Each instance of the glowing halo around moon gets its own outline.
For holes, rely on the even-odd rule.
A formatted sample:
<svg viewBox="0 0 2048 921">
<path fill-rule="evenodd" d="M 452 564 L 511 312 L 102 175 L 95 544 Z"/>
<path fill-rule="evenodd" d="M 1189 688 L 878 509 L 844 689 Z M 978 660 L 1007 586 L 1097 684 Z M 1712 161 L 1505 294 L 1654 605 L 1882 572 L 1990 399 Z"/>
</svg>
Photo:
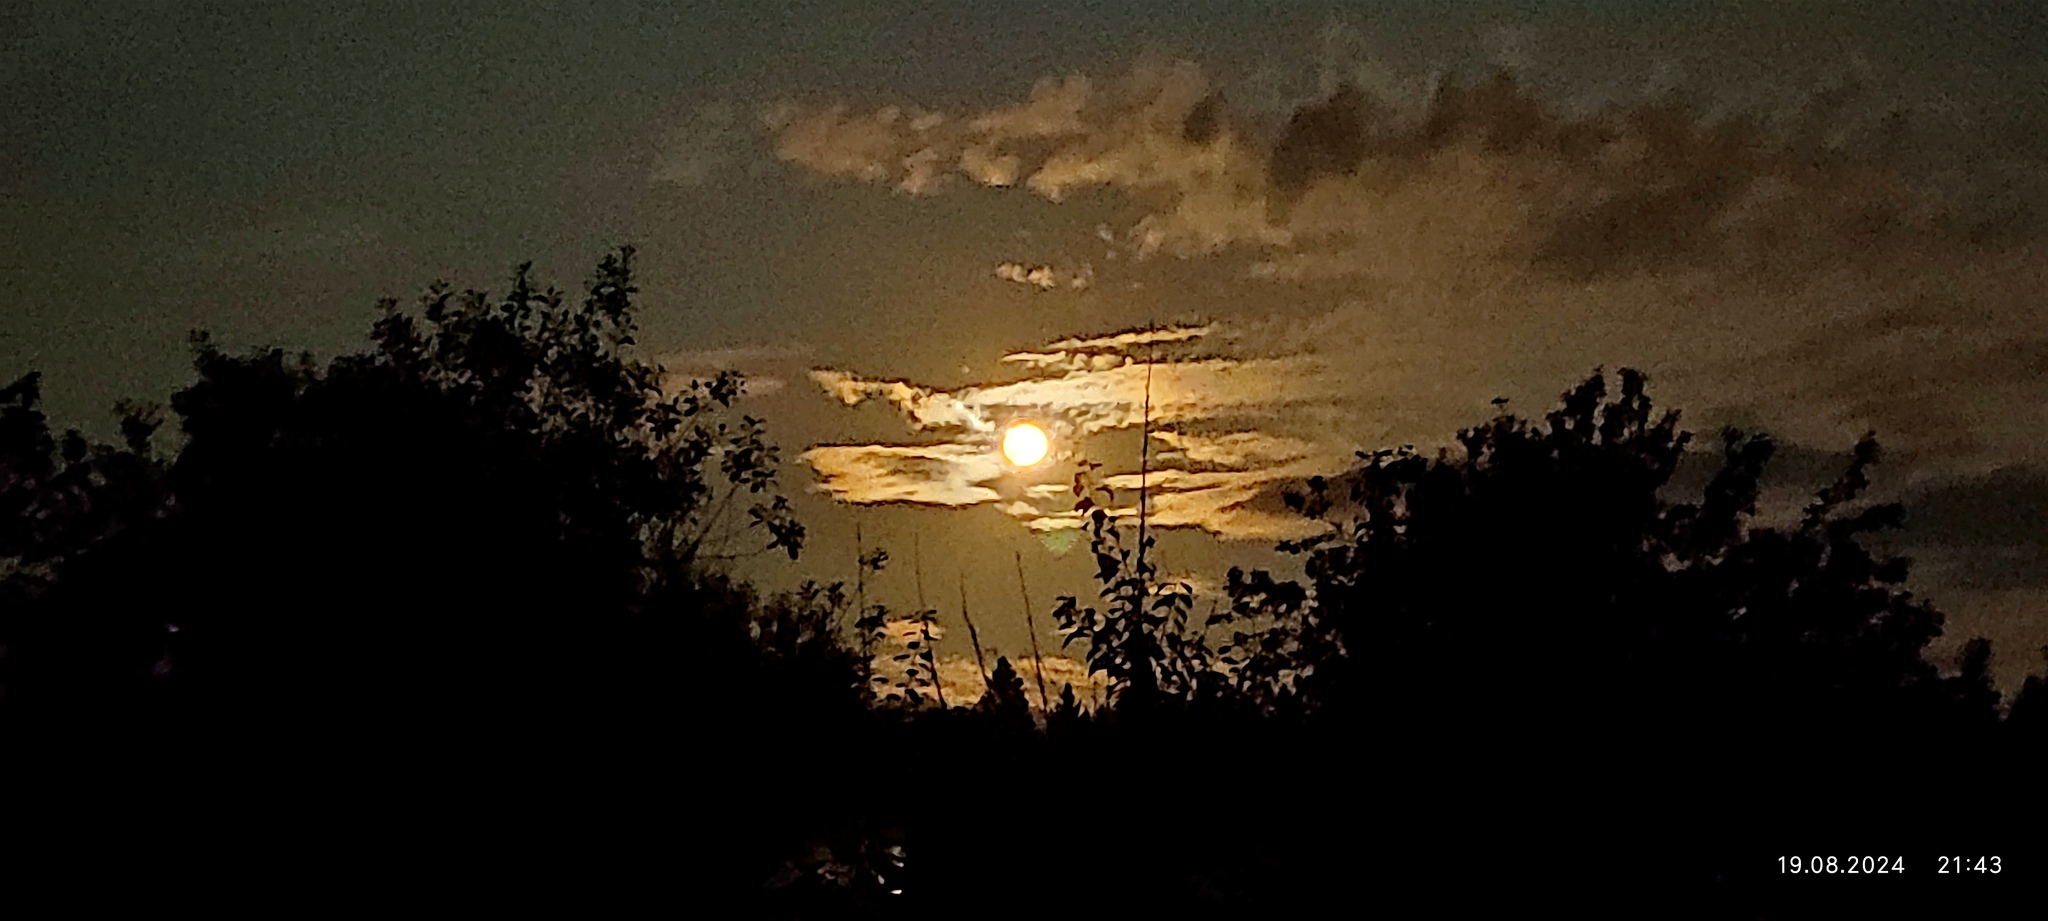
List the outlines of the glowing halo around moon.
<svg viewBox="0 0 2048 921">
<path fill-rule="evenodd" d="M 1010 425 L 1004 432 L 1001 443 L 1001 452 L 1008 461 L 1016 467 L 1027 468 L 1039 463 L 1049 454 L 1050 440 L 1045 430 L 1037 424 L 1029 422 L 1018 422 Z"/>
</svg>

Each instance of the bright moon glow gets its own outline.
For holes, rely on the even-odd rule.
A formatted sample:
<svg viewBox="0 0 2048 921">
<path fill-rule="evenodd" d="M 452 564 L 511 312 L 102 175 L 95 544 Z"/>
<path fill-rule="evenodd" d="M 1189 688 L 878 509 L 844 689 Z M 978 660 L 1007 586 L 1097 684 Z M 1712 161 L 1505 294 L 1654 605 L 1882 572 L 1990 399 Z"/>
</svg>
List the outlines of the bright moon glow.
<svg viewBox="0 0 2048 921">
<path fill-rule="evenodd" d="M 1029 467 L 1038 463 L 1048 454 L 1049 440 L 1047 433 L 1038 425 L 1027 422 L 1019 422 L 1007 428 L 1002 439 L 1001 450 L 1005 457 L 1013 464 L 1019 467 Z"/>
</svg>

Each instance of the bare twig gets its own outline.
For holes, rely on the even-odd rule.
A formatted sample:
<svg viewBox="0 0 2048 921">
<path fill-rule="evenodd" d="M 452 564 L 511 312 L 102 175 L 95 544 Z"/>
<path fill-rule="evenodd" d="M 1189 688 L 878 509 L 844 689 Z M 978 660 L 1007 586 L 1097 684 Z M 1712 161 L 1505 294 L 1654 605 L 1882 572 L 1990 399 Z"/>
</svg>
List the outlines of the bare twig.
<svg viewBox="0 0 2048 921">
<path fill-rule="evenodd" d="M 921 531 L 913 531 L 913 564 L 918 610 L 923 611 L 927 609 L 925 593 L 922 576 L 921 551 Z"/>
<path fill-rule="evenodd" d="M 871 692 L 873 683 L 872 666 L 872 632 L 866 625 L 867 614 L 865 600 L 866 561 L 861 526 L 856 522 L 856 596 L 855 627 L 860 635 L 860 642 L 864 690 Z"/>
<path fill-rule="evenodd" d="M 939 708 L 943 711 L 946 707 L 939 667 L 939 657 L 929 629 L 931 621 L 937 612 L 927 607 L 922 575 L 921 552 L 921 532 L 913 531 L 913 566 L 917 598 L 917 609 L 923 637 L 926 660 Z"/>
<path fill-rule="evenodd" d="M 962 616 L 968 628 L 977 663 L 978 670 L 983 678 L 985 694 L 993 694 L 981 646 L 978 639 L 978 632 L 969 616 L 963 571 L 960 577 L 960 591 Z"/>
<path fill-rule="evenodd" d="M 1021 551 L 1015 553 L 1016 567 L 1019 579 L 1020 590 L 1027 622 L 1027 628 L 1030 634 L 1035 676 L 1040 695 L 1041 711 L 1050 712 L 1049 703 L 1044 684 L 1042 659 L 1039 650 L 1038 638 L 1021 561 Z"/>
<path fill-rule="evenodd" d="M 734 485 L 718 499 L 709 518 L 705 520 L 698 532 L 690 541 L 683 553 L 682 560 L 686 565 L 695 561 L 702 546 L 722 517 L 739 491 L 739 487 Z"/>
<path fill-rule="evenodd" d="M 1146 544 L 1148 511 L 1149 417 L 1153 363 L 1151 349 L 1148 345 L 1143 409 L 1141 417 L 1141 456 L 1137 564 L 1137 572 L 1141 581 L 1149 588 L 1146 565 L 1147 548 Z"/>
<path fill-rule="evenodd" d="M 929 620 L 920 616 L 920 623 L 923 640 L 923 659 L 927 667 L 935 696 L 940 710 L 946 709 L 946 704 L 938 671 L 939 659 L 929 628 Z"/>
</svg>

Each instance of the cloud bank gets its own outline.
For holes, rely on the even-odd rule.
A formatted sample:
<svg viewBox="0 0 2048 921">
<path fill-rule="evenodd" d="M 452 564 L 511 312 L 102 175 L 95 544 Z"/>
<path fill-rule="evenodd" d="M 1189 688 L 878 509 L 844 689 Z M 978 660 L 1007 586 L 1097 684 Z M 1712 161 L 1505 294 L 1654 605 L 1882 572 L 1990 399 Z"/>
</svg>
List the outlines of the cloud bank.
<svg viewBox="0 0 2048 921">
<path fill-rule="evenodd" d="M 1374 409 L 1378 430 L 1402 440 L 1452 431 L 1498 387 L 1545 401 L 1599 364 L 1645 367 L 1673 402 L 1728 420 L 1767 406 L 1779 435 L 1833 447 L 1875 427 L 1900 454 L 1985 464 L 2041 459 L 2033 438 L 1992 417 L 2016 411 L 2048 436 L 2032 355 L 2043 350 L 2041 219 L 2028 205 L 2043 189 L 2014 165 L 2042 159 L 2002 143 L 1967 157 L 1946 156 L 1958 128 L 1855 67 L 1810 86 L 1783 88 L 1766 106 L 1709 113 L 1689 102 L 1680 78 L 1665 73 L 1600 105 L 1562 105 L 1506 71 L 1484 80 L 1404 80 L 1369 62 L 1329 60 L 1325 92 L 1276 117 L 1232 107 L 1232 93 L 1190 62 L 1143 63 L 1113 80 L 1073 74 L 1042 79 L 1021 101 L 977 112 L 782 106 L 767 120 L 776 156 L 808 172 L 891 185 L 914 197 L 972 185 L 1016 189 L 1055 206 L 1087 192 L 1135 205 L 1135 220 L 1097 230 L 1117 255 L 1202 257 L 1240 278 L 1238 301 L 1204 311 L 1229 325 L 1221 365 L 1175 359 L 1164 386 L 1243 395 L 1233 407 L 1163 406 L 1164 422 L 1192 421 L 1275 402 L 1279 380 L 1309 396 L 1322 385 L 1292 383 L 1305 364 L 1346 369 L 1337 391 Z M 888 394 L 924 430 L 937 421 L 985 433 L 1005 408 L 1074 407 L 1087 431 L 1127 425 L 1133 381 L 1124 353 L 1056 342 L 1006 359 L 1043 375 L 1016 386 Z M 999 279 L 1051 290 L 1066 278 L 1052 266 L 1019 261 L 997 268 Z M 1537 59 L 1543 35 L 1517 33 L 1502 39 L 1506 64 Z M 862 380 L 867 397 L 909 384 Z M 827 387 L 848 400 L 848 380 Z M 1987 382 L 1976 369 L 2005 369 Z"/>
<path fill-rule="evenodd" d="M 1467 184 L 1494 206 L 1454 217 L 1471 233 L 1557 271 L 1584 276 L 1675 260 L 1731 260 L 1758 269 L 1794 250 L 1879 245 L 1919 235 L 1985 237 L 2013 231 L 2031 219 L 2016 209 L 1955 192 L 2010 180 L 1926 167 L 1910 178 L 1894 169 L 1937 144 L 1948 127 L 1885 96 L 1872 78 L 1854 74 L 1783 96 L 1776 108 L 1755 116 L 1705 117 L 1672 92 L 1569 117 L 1538 98 L 1508 72 L 1469 84 L 1439 78 L 1422 94 L 1396 93 L 1384 77 L 1377 93 L 1352 80 L 1336 81 L 1324 97 L 1303 102 L 1281 123 L 1233 113 L 1226 96 L 1194 63 L 1141 64 L 1119 79 L 1100 81 L 1079 74 L 1042 79 L 1021 102 L 979 113 L 953 114 L 890 107 L 858 115 L 841 106 L 780 106 L 766 118 L 778 158 L 824 175 L 887 183 L 910 195 L 935 194 L 960 183 L 1022 188 L 1055 203 L 1095 188 L 1141 197 L 1157 207 L 1120 234 L 1138 253 L 1203 254 L 1242 244 L 1312 255 L 1272 263 L 1264 277 L 1297 278 L 1312 272 L 1371 271 L 1356 243 L 1399 226 L 1412 189 Z"/>
</svg>

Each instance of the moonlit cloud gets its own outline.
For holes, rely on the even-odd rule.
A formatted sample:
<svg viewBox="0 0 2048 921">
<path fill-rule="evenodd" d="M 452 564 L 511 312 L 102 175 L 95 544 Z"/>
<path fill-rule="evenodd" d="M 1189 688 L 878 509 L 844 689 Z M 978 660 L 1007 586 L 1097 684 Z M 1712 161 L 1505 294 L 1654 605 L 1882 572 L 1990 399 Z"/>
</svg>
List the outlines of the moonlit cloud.
<svg viewBox="0 0 2048 921">
<path fill-rule="evenodd" d="M 776 138 L 776 155 L 826 175 L 873 181 L 893 178 L 902 190 L 916 195 L 935 191 L 943 176 L 934 168 L 938 151 L 927 142 L 946 136 L 937 130 L 945 125 L 943 115 L 888 106 L 868 114 L 850 114 L 843 105 L 820 111 L 784 106 L 770 111 L 763 120 Z"/>
<path fill-rule="evenodd" d="M 858 504 L 904 503 L 951 507 L 977 505 L 999 501 L 1001 493 L 985 485 L 1003 476 L 1002 462 L 990 449 L 972 444 L 941 444 L 933 445 L 825 445 L 806 450 L 802 458 L 816 472 L 825 490 L 841 501 Z"/>
<path fill-rule="evenodd" d="M 1007 262 L 996 266 L 995 274 L 998 278 L 1047 290 L 1059 287 L 1058 275 L 1052 267 L 1043 265 L 1027 267 L 1021 263 Z"/>
<path fill-rule="evenodd" d="M 1037 532 L 1077 527 L 1070 488 L 1061 483 L 1021 483 L 999 458 L 994 435 L 1008 418 L 1031 418 L 1054 435 L 1056 461 L 1090 459 L 1106 464 L 1099 482 L 1123 497 L 1140 486 L 1135 462 L 1099 439 L 1146 425 L 1148 396 L 1154 458 L 1144 484 L 1150 495 L 1150 521 L 1158 526 L 1196 528 L 1231 538 L 1300 534 L 1302 525 L 1245 506 L 1264 489 L 1283 479 L 1339 471 L 1348 449 L 1259 428 L 1288 425 L 1296 407 L 1330 401 L 1339 389 L 1315 356 L 1306 353 L 1239 358 L 1195 350 L 1214 327 L 1204 325 L 1130 330 L 1103 336 L 1067 338 L 1037 350 L 1008 354 L 1006 362 L 1027 367 L 1032 375 L 1011 382 L 943 390 L 900 381 L 869 380 L 842 371 L 820 370 L 812 378 L 848 407 L 874 399 L 893 404 L 912 435 L 951 437 L 949 442 L 925 445 L 826 445 L 804 454 L 828 494 L 850 503 L 897 502 L 952 507 L 989 504 Z M 1122 352 L 1143 347 L 1154 352 L 1149 360 L 1136 360 Z M 1124 518 L 1135 510 L 1120 504 L 1111 513 Z"/>
<path fill-rule="evenodd" d="M 935 149 L 941 162 L 1004 162 L 1002 184 L 1018 184 L 1055 203 L 1081 187 L 1112 189 L 1145 208 L 1136 221 L 1093 233 L 1134 253 L 1216 254 L 1250 285 L 1276 285 L 1301 306 L 1261 298 L 1261 313 L 1236 317 L 1218 358 L 1179 355 L 1154 367 L 1155 420 L 1167 428 L 1275 401 L 1336 395 L 1383 408 L 1373 428 L 1405 441 L 1452 430 L 1496 388 L 1519 386 L 1524 400 L 1545 400 L 1597 364 L 1647 367 L 1672 402 L 1725 418 L 1770 404 L 1779 433 L 1814 444 L 1846 443 L 1873 426 L 1908 453 L 1985 464 L 2035 458 L 2048 422 L 2021 344 L 2040 340 L 2038 227 L 2008 202 L 2028 191 L 2002 163 L 2032 160 L 2015 148 L 1959 165 L 1936 115 L 1885 97 L 1884 88 L 1855 67 L 1812 87 L 1785 86 L 1765 118 L 1710 116 L 1664 96 L 1609 94 L 1605 107 L 1556 106 L 1507 78 L 1442 83 L 1417 96 L 1364 56 L 1365 41 L 1340 28 L 1324 50 L 1331 85 L 1277 123 L 1232 113 L 1221 88 L 1191 64 L 1141 65 L 1121 79 L 1047 78 L 1017 104 L 919 122 L 896 109 L 856 116 L 838 108 L 787 109 L 776 124 L 783 159 L 825 174 L 902 182 L 908 153 Z M 1026 381 L 938 393 L 885 381 L 840 381 L 841 400 L 887 397 L 925 432 L 938 423 L 985 433 L 1001 414 L 1050 406 L 1083 435 L 1131 426 L 1143 368 L 1129 348 L 1077 337 L 1004 357 L 1035 375 Z M 1494 36 L 1495 56 L 1526 68 L 1550 39 L 1523 30 Z M 1035 285 L 1057 284 L 1056 274 L 1015 263 L 1002 277 Z M 1673 91 L 1670 67 L 1643 84 Z M 1987 366 L 2014 373 L 1984 381 Z M 1420 382 L 1436 396 L 1416 402 Z"/>
<path fill-rule="evenodd" d="M 1014 352 L 1003 356 L 1002 361 L 1039 369 L 1086 370 L 1105 371 L 1132 362 L 1131 349 L 1136 346 L 1186 342 L 1207 335 L 1210 331 L 1210 326 L 1188 327 L 1175 326 L 1133 330 L 1103 337 L 1061 339 L 1039 350 Z"/>
<path fill-rule="evenodd" d="M 1342 470 L 1357 448 L 1439 444 L 1492 411 L 1491 397 L 1533 415 L 1596 367 L 1645 369 L 1659 405 L 1682 408 L 1696 432 L 1731 424 L 1768 429 L 1784 443 L 1837 452 L 1873 428 L 1887 446 L 1889 488 L 2048 466 L 2048 326 L 2044 158 L 2019 129 L 1976 132 L 1939 94 L 1909 93 L 1866 64 L 1819 62 L 1733 91 L 1703 62 L 1645 61 L 1641 72 L 1578 84 L 1544 71 L 1571 57 L 1574 37 L 1525 27 L 1482 35 L 1485 54 L 1513 77 L 1406 72 L 1372 56 L 1369 36 L 1344 26 L 1324 34 L 1320 93 L 1290 100 L 1274 88 L 1221 82 L 1191 63 L 1144 63 L 1119 76 L 1050 75 L 1009 104 L 955 112 L 915 129 L 904 111 L 790 107 L 771 128 L 779 157 L 799 169 L 924 195 L 983 186 L 1034 198 L 1053 228 L 1032 237 L 1048 259 L 1026 252 L 995 270 L 998 280 L 1054 292 L 1065 280 L 1055 261 L 1098 252 L 1102 309 L 1139 286 L 1214 322 L 1091 336 L 1085 325 L 1000 357 L 1010 377 L 946 389 L 834 370 L 816 380 L 842 402 L 892 404 L 906 423 L 906 440 L 937 439 L 961 451 L 946 476 L 866 470 L 872 484 L 820 470 L 827 491 L 847 499 L 872 492 L 954 506 L 968 494 L 1039 533 L 1080 527 L 1062 483 L 1018 482 L 998 464 L 969 465 L 1010 417 L 1044 417 L 1064 458 L 1103 459 L 1116 515 L 1130 517 L 1146 372 L 1151 371 L 1152 466 L 1145 481 L 1153 523 L 1239 537 L 1291 536 L 1303 527 L 1273 497 L 1296 478 Z"/>
<path fill-rule="evenodd" d="M 1050 201 L 1062 201 L 1085 188 L 1116 188 L 1160 198 L 1167 206 L 1126 230 L 1127 239 L 1141 256 L 1165 249 L 1182 253 L 1209 251 L 1241 239 L 1284 242 L 1285 232 L 1271 224 L 1262 192 L 1263 153 L 1226 121 L 1208 80 L 1196 65 L 1181 63 L 1137 66 L 1122 78 L 1100 84 L 1081 74 L 1042 80 L 1020 104 L 957 119 L 892 106 L 859 115 L 842 106 L 779 105 L 764 118 L 779 158 L 827 176 L 893 184 L 905 194 L 935 194 L 953 173 L 987 187 L 1022 186 Z"/>
<path fill-rule="evenodd" d="M 1161 431 L 1154 436 L 1165 448 L 1172 449 L 1160 455 L 1162 459 L 1183 459 L 1191 464 L 1210 465 L 1234 468 L 1285 463 L 1301 459 L 1313 453 L 1315 445 L 1303 440 L 1276 436 L 1256 431 L 1231 433 L 1214 436 L 1168 431 Z"/>
<path fill-rule="evenodd" d="M 1045 348 L 1051 349 L 1085 351 L 1127 351 L 1133 346 L 1183 342 L 1207 336 L 1211 331 L 1211 325 L 1197 326 L 1171 326 L 1127 331 L 1107 336 L 1088 338 L 1071 338 L 1056 341 Z"/>
<path fill-rule="evenodd" d="M 844 372 L 825 369 L 811 371 L 812 379 L 848 407 L 870 399 L 883 399 L 894 405 L 914 428 L 933 431 L 958 430 L 985 434 L 994 430 L 994 424 L 980 407 L 958 395 L 915 385 L 902 381 L 866 380 Z"/>
<path fill-rule="evenodd" d="M 1525 383 L 1542 400 L 1598 363 L 1647 366 L 1682 406 L 1723 414 L 1764 399 L 1780 407 L 1780 432 L 1817 443 L 1845 442 L 1874 426 L 1910 452 L 1981 451 L 2015 460 L 2039 454 L 2009 426 L 2000 435 L 1970 421 L 2041 401 L 2018 394 L 2038 387 L 2025 373 L 1984 383 L 1971 369 L 2009 364 L 2013 341 L 2032 341 L 2042 312 L 2022 280 L 2045 271 L 2024 212 L 1972 191 L 2005 181 L 2002 169 L 1935 168 L 1913 152 L 1946 142 L 1928 115 L 1903 108 L 1854 74 L 1809 90 L 1787 89 L 1770 119 L 1711 118 L 1664 98 L 1642 97 L 1576 113 L 1544 102 L 1510 79 L 1446 84 L 1418 97 L 1358 88 L 1389 81 L 1341 80 L 1279 124 L 1260 126 L 1209 103 L 1219 89 L 1189 65 L 1141 68 L 1121 82 L 1044 81 L 1023 104 L 956 120 L 989 152 L 1032 138 L 1018 181 L 1051 201 L 1083 183 L 1112 187 L 1150 210 L 1121 229 L 1096 229 L 1137 252 L 1218 253 L 1251 284 L 1280 283 L 1330 307 L 1271 310 L 1263 336 L 1295 340 L 1280 351 L 1348 371 L 1336 390 L 1372 403 L 1403 393 L 1434 354 L 1433 390 L 1461 380 L 1457 407 L 1485 401 L 1480 389 Z M 1061 405 L 1126 406 L 1132 353 L 1074 340 L 1006 356 L 1009 363 L 1068 376 L 1025 384 Z M 1914 317 L 1915 328 L 1889 333 L 1873 325 L 1842 341 L 1857 316 Z M 1386 427 L 1405 440 L 1427 434 L 1412 404 Z M 1503 33 L 1503 54 L 1528 61 L 1537 36 Z M 1235 355 L 1274 353 L 1238 338 Z M 1113 408 L 1091 428 L 1128 424 Z M 1920 348 L 1885 342 L 1903 335 L 1928 339 Z M 1446 412 L 1434 426 L 1448 432 L 1462 420 Z M 1779 343 L 1776 354 L 1759 355 L 1752 343 Z M 1240 336 L 1262 321 L 1237 317 Z M 1371 73 L 1364 61 L 1335 72 Z M 1027 403 L 1022 393 L 981 396 Z"/>
<path fill-rule="evenodd" d="M 779 157 L 813 171 L 933 193 L 944 184 L 920 172 L 944 163 L 984 186 L 1021 185 L 1055 203 L 1083 188 L 1113 188 L 1155 207 L 1120 234 L 1139 252 L 1209 253 L 1238 244 L 1278 250 L 1256 274 L 1286 280 L 1367 271 L 1389 234 L 1410 228 L 1435 193 L 1465 187 L 1479 212 L 1438 212 L 1464 235 L 1504 235 L 1520 256 L 1576 275 L 1610 271 L 1650 259 L 1734 259 L 1746 266 L 1775 256 L 1774 234 L 1809 252 L 1977 227 L 1996 217 L 1932 191 L 1957 184 L 1953 168 L 1909 177 L 1884 165 L 1932 133 L 1854 74 L 1804 94 L 1787 90 L 1766 125 L 1728 118 L 1709 120 L 1666 97 L 1567 116 L 1505 77 L 1468 84 L 1442 83 L 1418 98 L 1362 60 L 1322 98 L 1304 101 L 1282 125 L 1257 124 L 1232 115 L 1209 78 L 1193 63 L 1143 64 L 1113 82 L 1075 75 L 1041 81 L 1022 103 L 956 118 L 916 117 L 895 106 L 858 116 L 841 107 L 783 107 L 769 119 Z M 1526 30 L 1501 30 L 1496 57 L 1525 64 L 1537 36 Z"/>
<path fill-rule="evenodd" d="M 1086 290 L 1094 284 L 1095 274 L 1093 267 L 1086 264 L 1079 270 L 1062 270 L 1050 265 L 1029 265 L 1019 262 L 1005 262 L 995 266 L 994 275 L 1000 279 L 1049 291 L 1064 288 L 1076 291 Z"/>
</svg>

